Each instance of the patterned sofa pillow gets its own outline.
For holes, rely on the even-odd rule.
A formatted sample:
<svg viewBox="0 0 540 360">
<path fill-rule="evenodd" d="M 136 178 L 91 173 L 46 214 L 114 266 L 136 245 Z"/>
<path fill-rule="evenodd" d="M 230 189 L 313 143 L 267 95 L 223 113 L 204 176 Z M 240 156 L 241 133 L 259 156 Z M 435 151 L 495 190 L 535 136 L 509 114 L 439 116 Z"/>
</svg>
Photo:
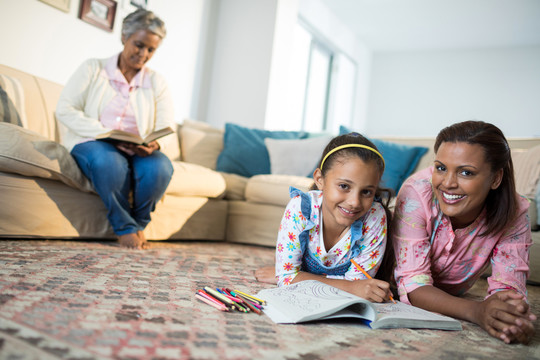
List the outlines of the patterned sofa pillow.
<svg viewBox="0 0 540 360">
<path fill-rule="evenodd" d="M 26 120 L 24 98 L 24 92 L 21 84 L 17 79 L 0 73 L 0 122 L 4 122 L 13 124 L 24 127 L 27 125 Z"/>
</svg>

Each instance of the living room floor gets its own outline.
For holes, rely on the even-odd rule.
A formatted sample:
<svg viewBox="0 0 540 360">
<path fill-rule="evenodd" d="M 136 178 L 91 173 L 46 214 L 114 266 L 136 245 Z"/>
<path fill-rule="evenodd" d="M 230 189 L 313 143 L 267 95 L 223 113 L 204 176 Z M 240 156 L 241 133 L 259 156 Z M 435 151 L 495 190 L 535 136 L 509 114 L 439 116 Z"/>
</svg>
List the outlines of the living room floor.
<svg viewBox="0 0 540 360">
<path fill-rule="evenodd" d="M 219 242 L 153 242 L 147 251 L 130 250 L 117 247 L 115 242 L 36 240 L 2 240 L 0 246 L 0 359 L 299 359 L 400 359 L 407 358 L 430 359 L 540 359 L 540 335 L 539 330 L 530 345 L 507 345 L 489 336 L 476 325 L 462 321 L 463 331 L 415 330 L 411 329 L 371 330 L 366 326 L 350 320 L 318 322 L 296 325 L 275 325 L 266 315 L 222 312 L 199 301 L 194 296 L 195 291 L 205 286 L 230 288 L 254 294 L 272 285 L 257 283 L 252 274 L 257 267 L 272 264 L 274 252 L 271 248 Z M 531 307 L 536 314 L 540 314 L 540 287 L 528 286 Z M 482 278 L 467 296 L 478 299 L 483 298 L 488 283 Z"/>
</svg>

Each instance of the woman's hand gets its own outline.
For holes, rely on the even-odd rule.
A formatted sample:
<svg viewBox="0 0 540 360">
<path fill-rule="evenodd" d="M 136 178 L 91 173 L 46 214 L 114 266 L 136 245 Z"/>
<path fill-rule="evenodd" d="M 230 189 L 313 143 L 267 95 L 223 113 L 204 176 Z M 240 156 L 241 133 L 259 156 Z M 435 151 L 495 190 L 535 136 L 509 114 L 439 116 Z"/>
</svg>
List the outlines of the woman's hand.
<svg viewBox="0 0 540 360">
<path fill-rule="evenodd" d="M 161 149 L 157 141 L 153 141 L 145 145 L 139 145 L 131 143 L 125 142 L 121 142 L 116 145 L 117 148 L 122 151 L 129 155 L 137 155 L 141 157 L 145 157 L 151 155 L 155 151 Z"/>
<path fill-rule="evenodd" d="M 528 344 L 534 335 L 535 331 L 533 323 L 536 319 L 535 315 L 531 313 L 528 305 L 524 300 L 523 296 L 513 291 L 501 291 L 494 294 L 482 302 L 478 304 L 476 312 L 476 323 L 486 330 L 492 336 L 500 339 L 506 343 L 517 342 L 524 344 Z"/>
</svg>

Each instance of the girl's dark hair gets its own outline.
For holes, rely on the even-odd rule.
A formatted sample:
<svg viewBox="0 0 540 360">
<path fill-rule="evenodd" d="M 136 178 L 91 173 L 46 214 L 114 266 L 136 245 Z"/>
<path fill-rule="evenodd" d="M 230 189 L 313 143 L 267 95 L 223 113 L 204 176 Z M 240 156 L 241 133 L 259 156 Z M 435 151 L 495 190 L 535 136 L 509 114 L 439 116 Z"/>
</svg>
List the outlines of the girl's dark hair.
<svg viewBox="0 0 540 360">
<path fill-rule="evenodd" d="M 502 181 L 498 188 L 490 190 L 485 200 L 487 229 L 481 234 L 482 236 L 501 232 L 514 220 L 517 215 L 518 209 L 518 201 L 515 184 L 513 165 L 510 148 L 504 135 L 500 129 L 492 124 L 481 121 L 466 121 L 457 123 L 445 128 L 439 132 L 435 142 L 434 149 L 436 153 L 443 142 L 451 142 L 453 143 L 462 142 L 473 145 L 475 144 L 480 145 L 483 149 L 485 161 L 489 163 L 493 174 L 501 169 L 503 170 Z"/>
<path fill-rule="evenodd" d="M 358 133 L 353 132 L 335 137 L 329 143 L 324 150 L 318 165 L 323 176 L 339 161 L 344 161 L 348 158 L 356 156 L 366 163 L 374 162 L 376 165 L 382 177 L 385 167 L 383 159 L 375 152 L 368 149 L 356 147 L 350 147 L 338 150 L 325 159 L 326 155 L 334 149 L 340 146 L 352 144 L 364 145 L 372 148 L 377 151 L 379 151 L 375 145 L 370 140 Z M 392 189 L 378 187 L 375 196 L 374 200 L 381 203 L 385 211 L 387 219 L 387 243 L 383 259 L 375 278 L 386 281 L 392 284 L 393 269 L 395 262 L 393 247 L 390 243 L 391 239 L 390 228 L 392 214 L 389 208 L 389 203 L 393 195 Z M 312 184 L 311 190 L 317 190 L 316 184 Z M 323 167 L 320 166 L 324 159 Z"/>
</svg>

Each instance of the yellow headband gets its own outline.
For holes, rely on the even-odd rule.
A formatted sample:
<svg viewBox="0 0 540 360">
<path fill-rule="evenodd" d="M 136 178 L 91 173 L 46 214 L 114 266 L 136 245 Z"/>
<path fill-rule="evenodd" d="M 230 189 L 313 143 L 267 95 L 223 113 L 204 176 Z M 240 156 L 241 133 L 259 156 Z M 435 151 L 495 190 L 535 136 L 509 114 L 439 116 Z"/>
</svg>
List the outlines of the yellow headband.
<svg viewBox="0 0 540 360">
<path fill-rule="evenodd" d="M 375 149 L 366 145 L 358 144 L 347 144 L 345 145 L 339 146 L 335 148 L 328 152 L 321 162 L 320 168 L 322 171 L 323 165 L 324 163 L 329 156 L 334 153 L 342 149 L 347 148 L 354 148 L 352 147 L 363 148 L 369 150 L 375 153 L 382 159 L 383 163 L 385 166 L 385 162 L 383 157 L 380 152 L 379 152 Z"/>
</svg>

